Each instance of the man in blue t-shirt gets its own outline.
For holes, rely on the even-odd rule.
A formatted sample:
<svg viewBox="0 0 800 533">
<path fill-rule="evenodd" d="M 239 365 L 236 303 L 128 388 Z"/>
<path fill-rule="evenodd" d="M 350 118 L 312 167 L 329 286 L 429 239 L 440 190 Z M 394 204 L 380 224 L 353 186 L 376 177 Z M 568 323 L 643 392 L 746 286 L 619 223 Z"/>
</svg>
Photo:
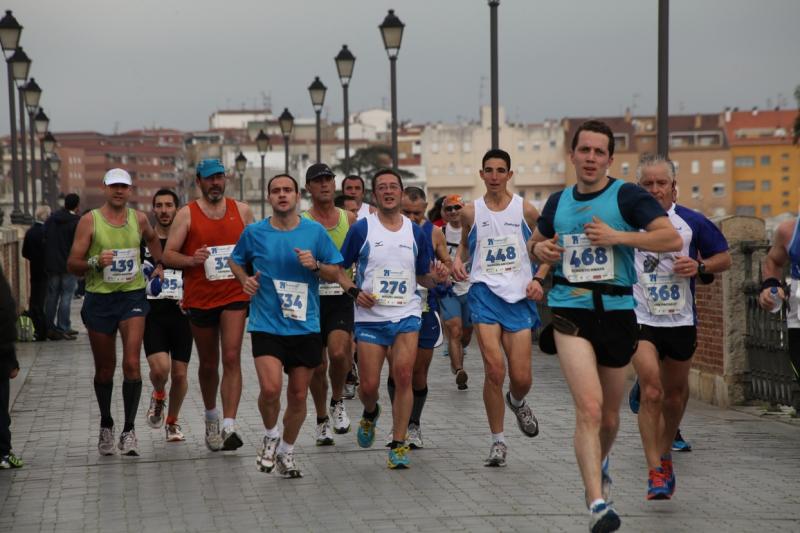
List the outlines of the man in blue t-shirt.
<svg viewBox="0 0 800 533">
<path fill-rule="evenodd" d="M 322 343 L 319 316 L 319 279 L 337 281 L 343 259 L 329 235 L 319 223 L 299 217 L 296 211 L 298 184 L 290 175 L 277 175 L 268 182 L 268 198 L 274 214 L 267 219 L 246 227 L 234 249 L 229 261 L 233 273 L 251 298 L 248 330 L 251 334 L 252 351 L 260 387 L 258 405 L 266 431 L 257 454 L 258 467 L 268 473 L 274 468 L 284 477 L 303 477 L 293 458 L 293 447 L 306 413 L 306 396 L 314 369 L 321 364 Z M 283 435 L 279 433 L 277 426 L 282 385 L 282 371 L 288 375 L 287 405 L 283 420 Z M 252 277 L 244 267 L 248 265 L 252 266 Z"/>
<path fill-rule="evenodd" d="M 624 391 L 627 366 L 639 343 L 632 288 L 636 281 L 634 248 L 666 253 L 680 249 L 682 241 L 661 207 L 647 192 L 635 185 L 610 178 L 606 173 L 613 161 L 614 137 L 610 128 L 601 121 L 589 121 L 578 127 L 572 141 L 570 156 L 576 172 L 577 184 L 550 196 L 529 242 L 531 252 L 538 262 L 554 265 L 554 285 L 548 296 L 548 304 L 552 308 L 555 348 L 576 407 L 575 451 L 591 514 L 590 531 L 614 531 L 620 527 L 620 519 L 608 500 L 610 479 L 601 464 L 608 455 L 619 427 L 619 410 Z"/>
</svg>

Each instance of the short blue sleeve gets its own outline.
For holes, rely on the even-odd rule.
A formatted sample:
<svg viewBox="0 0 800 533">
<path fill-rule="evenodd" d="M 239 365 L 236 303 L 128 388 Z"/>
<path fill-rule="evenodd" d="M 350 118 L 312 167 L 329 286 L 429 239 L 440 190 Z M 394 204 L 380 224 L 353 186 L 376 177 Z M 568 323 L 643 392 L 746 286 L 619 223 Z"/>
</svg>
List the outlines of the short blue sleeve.
<svg viewBox="0 0 800 533">
<path fill-rule="evenodd" d="M 558 191 L 550 195 L 543 209 L 537 222 L 537 228 L 542 235 L 547 238 L 551 238 L 555 235 L 554 222 L 556 211 L 561 195 L 564 191 Z"/>
<path fill-rule="evenodd" d="M 343 264 L 347 267 L 355 263 L 363 246 L 367 239 L 368 227 L 367 219 L 361 219 L 351 226 L 346 236 L 341 250 L 341 254 L 343 258 Z"/>
<path fill-rule="evenodd" d="M 329 234 L 321 225 L 318 230 L 317 247 L 315 258 L 322 263 L 327 264 L 343 264 L 343 258 Z"/>
<path fill-rule="evenodd" d="M 412 224 L 414 237 L 418 252 L 416 257 L 415 264 L 416 275 L 426 275 L 430 270 L 430 263 L 433 256 L 433 249 L 431 240 L 427 238 L 423 229 L 418 224 Z"/>
<path fill-rule="evenodd" d="M 252 229 L 251 231 L 252 225 L 248 225 L 244 229 L 231 255 L 231 259 L 240 266 L 243 266 L 250 262 L 252 255 L 251 237 Z"/>
<path fill-rule="evenodd" d="M 663 216 L 667 216 L 665 211 L 654 197 L 644 189 L 637 185 L 632 183 L 624 183 L 620 188 L 618 192 L 618 203 L 620 212 L 627 223 L 634 227 L 641 229 L 645 229 L 655 219 Z"/>
<path fill-rule="evenodd" d="M 702 258 L 708 258 L 719 253 L 728 251 L 729 246 L 725 237 L 716 225 L 702 214 L 680 205 L 676 205 L 675 212 L 689 224 L 692 230 L 694 246 Z"/>
</svg>

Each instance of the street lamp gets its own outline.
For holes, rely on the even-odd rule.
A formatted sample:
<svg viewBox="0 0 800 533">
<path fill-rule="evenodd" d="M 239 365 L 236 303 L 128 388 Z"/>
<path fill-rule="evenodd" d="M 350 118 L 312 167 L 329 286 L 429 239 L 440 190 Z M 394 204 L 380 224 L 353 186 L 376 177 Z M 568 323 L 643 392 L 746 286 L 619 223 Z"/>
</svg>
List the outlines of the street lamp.
<svg viewBox="0 0 800 533">
<path fill-rule="evenodd" d="M 284 138 L 285 152 L 285 173 L 289 174 L 289 138 L 292 132 L 294 124 L 294 118 L 286 107 L 279 118 L 279 124 Z"/>
<path fill-rule="evenodd" d="M 49 119 L 40 106 L 34 119 L 34 128 L 37 134 L 41 135 L 40 142 L 40 172 L 42 188 L 41 193 L 41 200 L 43 204 L 47 202 L 47 179 L 47 171 L 45 163 L 46 162 L 44 144 L 43 146 L 44 136 L 48 132 L 49 124 Z"/>
<path fill-rule="evenodd" d="M 240 201 L 244 201 L 244 186 L 243 177 L 246 170 L 247 163 L 247 159 L 241 151 L 240 151 L 235 160 L 235 168 L 239 175 L 240 183 Z"/>
<path fill-rule="evenodd" d="M 493 149 L 499 148 L 499 90 L 498 43 L 498 7 L 501 0 L 488 0 L 488 4 L 490 8 L 490 54 L 491 98 L 491 145 Z"/>
<path fill-rule="evenodd" d="M 61 166 L 61 161 L 57 153 L 52 153 L 48 160 L 48 164 L 50 171 L 49 203 L 51 209 L 55 209 L 57 201 L 58 191 L 59 187 L 57 185 L 59 178 L 58 174 Z M 55 144 L 55 139 L 52 140 Z"/>
<path fill-rule="evenodd" d="M 343 45 L 339 53 L 335 58 L 338 73 L 343 90 L 344 112 L 344 139 L 345 161 L 344 165 L 345 175 L 349 174 L 350 170 L 349 137 L 349 120 L 348 97 L 348 90 L 356 58 L 349 50 L 347 45 Z"/>
<path fill-rule="evenodd" d="M 12 162 L 11 166 L 13 197 L 12 223 L 18 223 L 21 216 L 18 193 L 19 187 L 19 181 L 17 165 L 18 158 L 17 151 L 17 137 L 15 115 L 14 76 L 12 63 L 9 61 L 10 57 L 18 48 L 22 27 L 17 21 L 10 10 L 6 10 L 5 15 L 0 21 L 0 44 L 7 59 L 7 66 L 9 101 L 9 110 Z M 0 211 L 0 220 L 5 217 Z"/>
<path fill-rule="evenodd" d="M 19 99 L 20 170 L 19 179 L 19 188 L 22 189 L 24 202 L 23 211 L 19 219 L 21 223 L 32 223 L 33 218 L 29 212 L 27 178 L 27 149 L 25 139 L 25 118 L 24 85 L 29 73 L 31 61 L 20 45 L 8 60 L 12 65 L 12 71 L 14 79 L 17 83 Z"/>
<path fill-rule="evenodd" d="M 323 107 L 327 88 L 320 80 L 318 76 L 314 80 L 308 88 L 309 93 L 316 116 L 316 161 L 321 163 L 321 111 Z"/>
<path fill-rule="evenodd" d="M 265 133 L 263 129 L 261 129 L 255 140 L 258 152 L 259 152 L 261 161 L 261 176 L 260 180 L 261 202 L 261 211 L 262 219 L 266 218 L 265 217 L 265 158 L 266 154 L 269 150 L 269 138 Z"/>
<path fill-rule="evenodd" d="M 395 14 L 391 8 L 379 28 L 382 35 L 384 46 L 387 52 L 390 62 L 391 84 L 391 127 L 392 149 L 392 163 L 393 169 L 397 170 L 398 166 L 397 123 L 396 71 L 396 62 L 402 39 L 403 30 L 405 26 Z"/>
<path fill-rule="evenodd" d="M 48 132 L 49 124 L 49 118 L 44 112 L 42 107 L 39 107 L 38 111 L 34 120 L 35 122 L 35 129 L 37 133 L 43 135 Z"/>
<path fill-rule="evenodd" d="M 28 112 L 28 124 L 30 144 L 30 159 L 31 167 L 30 171 L 31 193 L 31 213 L 35 214 L 37 206 L 36 181 L 35 135 L 35 129 L 34 118 L 39 106 L 42 90 L 33 77 L 22 87 L 26 109 Z M 43 173 L 41 167 L 39 173 Z M 27 194 L 27 185 L 25 191 Z"/>
</svg>

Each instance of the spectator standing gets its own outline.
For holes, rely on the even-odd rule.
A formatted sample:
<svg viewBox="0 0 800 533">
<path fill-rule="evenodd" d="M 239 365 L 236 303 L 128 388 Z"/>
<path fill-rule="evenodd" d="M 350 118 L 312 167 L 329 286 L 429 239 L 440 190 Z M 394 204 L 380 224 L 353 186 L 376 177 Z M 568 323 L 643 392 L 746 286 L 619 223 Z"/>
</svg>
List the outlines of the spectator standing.
<svg viewBox="0 0 800 533">
<path fill-rule="evenodd" d="M 48 251 L 45 266 L 48 278 L 47 299 L 46 303 L 47 337 L 52 340 L 75 339 L 78 332 L 71 328 L 70 313 L 71 302 L 76 286 L 76 277 L 67 271 L 67 258 L 73 243 L 76 228 L 80 218 L 78 214 L 79 198 L 77 194 L 71 193 L 64 198 L 64 208 L 57 211 L 45 222 L 45 240 Z"/>
<path fill-rule="evenodd" d="M 26 233 L 24 238 L 22 252 L 23 257 L 29 261 L 30 283 L 29 308 L 29 315 L 34 325 L 36 341 L 46 341 L 47 325 L 45 311 L 45 303 L 47 292 L 47 276 L 45 268 L 45 244 L 44 223 L 49 217 L 51 213 L 49 206 L 41 206 L 36 210 L 34 223 Z"/>
</svg>

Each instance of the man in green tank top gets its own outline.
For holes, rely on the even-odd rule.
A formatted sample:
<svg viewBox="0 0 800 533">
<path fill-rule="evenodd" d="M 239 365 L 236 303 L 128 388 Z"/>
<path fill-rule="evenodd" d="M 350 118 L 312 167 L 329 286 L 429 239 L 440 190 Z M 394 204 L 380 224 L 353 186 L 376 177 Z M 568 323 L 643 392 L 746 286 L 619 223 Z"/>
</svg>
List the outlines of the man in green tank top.
<svg viewBox="0 0 800 533">
<path fill-rule="evenodd" d="M 122 337 L 123 353 L 123 384 L 124 424 L 118 447 L 122 455 L 138 456 L 138 442 L 133 428 L 141 393 L 140 354 L 148 305 L 145 294 L 145 280 L 140 263 L 140 241 L 144 239 L 158 265 L 153 275 L 163 277 L 160 241 L 144 213 L 127 207 L 127 203 L 132 193 L 132 179 L 124 169 L 114 168 L 106 173 L 103 182 L 106 201 L 102 206 L 87 213 L 79 221 L 67 265 L 69 272 L 86 278 L 86 294 L 81 312 L 81 316 L 88 332 L 95 363 L 94 386 L 101 416 L 98 450 L 101 455 L 112 455 L 114 451 L 114 423 L 111 414 L 111 400 L 116 362 L 116 334 L 118 329 Z"/>
<path fill-rule="evenodd" d="M 351 334 L 353 329 L 354 311 L 352 299 L 344 293 L 339 284 L 321 282 L 320 287 L 320 325 L 323 344 L 322 365 L 316 368 L 310 386 L 317 413 L 316 426 L 316 445 L 334 445 L 333 433 L 344 434 L 350 430 L 350 421 L 344 406 L 343 395 L 346 378 L 352 366 L 352 351 Z M 334 206 L 335 187 L 334 173 L 325 163 L 316 163 L 306 171 L 306 188 L 311 195 L 312 208 L 302 214 L 302 217 L 321 223 L 340 251 L 350 225 L 356 221 L 356 215 Z M 330 405 L 326 405 L 327 401 L 329 376 L 331 393 Z"/>
</svg>

